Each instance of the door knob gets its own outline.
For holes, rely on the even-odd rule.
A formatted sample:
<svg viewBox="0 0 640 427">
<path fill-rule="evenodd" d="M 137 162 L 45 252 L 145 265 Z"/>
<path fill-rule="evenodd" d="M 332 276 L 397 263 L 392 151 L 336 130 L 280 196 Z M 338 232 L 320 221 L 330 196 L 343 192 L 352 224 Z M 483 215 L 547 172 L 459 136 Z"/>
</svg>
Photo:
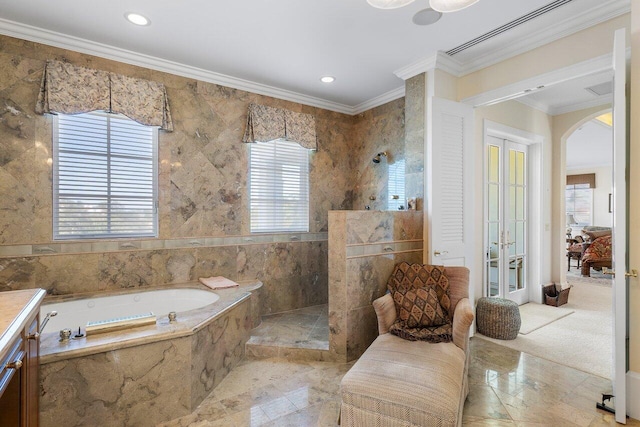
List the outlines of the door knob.
<svg viewBox="0 0 640 427">
<path fill-rule="evenodd" d="M 625 273 L 625 277 L 632 277 L 637 278 L 638 276 L 638 271 L 634 269 L 632 269 L 631 272 L 627 272 Z M 613 275 L 611 276 L 615 277 L 615 271 L 607 268 L 605 267 L 603 267 L 602 272 L 604 274 Z"/>
<path fill-rule="evenodd" d="M 434 251 L 434 256 L 439 257 L 437 256 L 448 254 L 448 251 Z"/>
</svg>

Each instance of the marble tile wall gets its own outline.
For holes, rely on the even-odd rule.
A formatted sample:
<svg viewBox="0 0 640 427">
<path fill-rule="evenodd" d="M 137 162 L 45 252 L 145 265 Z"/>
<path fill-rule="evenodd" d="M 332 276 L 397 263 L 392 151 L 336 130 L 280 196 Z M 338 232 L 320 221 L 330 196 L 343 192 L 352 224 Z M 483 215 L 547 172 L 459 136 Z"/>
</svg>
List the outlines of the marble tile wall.
<svg viewBox="0 0 640 427">
<path fill-rule="evenodd" d="M 353 144 L 353 169 L 357 172 L 355 183 L 353 209 L 358 210 L 364 210 L 367 205 L 373 210 L 386 210 L 388 206 L 387 202 L 389 165 L 405 158 L 405 136 L 404 97 L 360 114 L 355 117 Z M 379 152 L 388 152 L 388 157 L 382 159 L 379 164 L 373 163 L 372 158 Z M 370 200 L 371 196 L 375 196 L 376 200 Z"/>
<path fill-rule="evenodd" d="M 34 109 L 45 60 L 52 59 L 162 82 L 167 88 L 175 129 L 173 133 L 159 132 L 159 239 L 249 236 L 247 184 L 248 146 L 240 142 L 244 130 L 248 103 L 255 102 L 313 114 L 317 118 L 318 151 L 311 154 L 310 181 L 310 233 L 327 232 L 329 209 L 351 209 L 355 192 L 353 185 L 356 176 L 351 153 L 354 117 L 91 56 L 0 35 L 0 143 L 0 247 L 27 251 L 29 245 L 52 245 L 52 178 L 51 159 L 52 121 L 50 117 L 35 115 Z M 327 241 L 310 243 L 276 243 L 253 246 L 239 245 L 226 247 L 190 248 L 105 252 L 85 251 L 82 245 L 68 253 L 52 256 L 3 256 L 0 260 L 0 290 L 42 287 L 55 294 L 86 292 L 192 280 L 203 275 L 221 274 L 239 278 L 258 277 L 265 284 L 266 312 L 286 310 L 327 302 Z"/>
<path fill-rule="evenodd" d="M 404 157 L 404 100 L 400 99 L 370 110 L 355 117 L 251 93 L 10 37 L 0 36 L 0 104 L 5 106 L 0 112 L 0 280 L 0 290 L 42 287 L 54 295 L 189 281 L 204 275 L 227 275 L 233 278 L 259 278 L 265 285 L 265 314 L 327 302 L 327 242 L 243 244 L 218 246 L 176 248 L 165 244 L 173 239 L 212 239 L 250 236 L 247 188 L 248 146 L 240 142 L 244 130 L 248 104 L 254 102 L 314 114 L 317 121 L 318 151 L 311 154 L 310 175 L 310 233 L 327 232 L 329 210 L 351 209 L 369 203 L 373 209 L 386 209 L 387 162 L 373 165 L 371 158 L 379 151 L 390 151 L 390 162 Z M 117 241 L 104 241 L 115 248 L 92 250 L 83 242 L 65 242 L 57 247 L 52 238 L 52 117 L 35 115 L 34 108 L 46 59 L 61 60 L 84 66 L 162 82 L 167 88 L 175 129 L 173 133 L 159 132 L 159 236 L 156 242 L 142 242 L 139 250 L 119 251 Z M 47 247 L 54 247 L 65 252 L 49 256 Z M 375 204 L 368 200 L 369 195 L 376 195 Z"/>
<path fill-rule="evenodd" d="M 164 341 L 41 365 L 40 426 L 47 427 L 92 425 L 97 426 L 121 426 L 125 425 L 152 426 L 160 422 L 174 418 L 178 414 L 185 415 L 191 413 L 190 379 L 191 339 L 187 338 Z"/>
<path fill-rule="evenodd" d="M 406 177 L 406 191 L 407 197 L 415 197 L 418 202 L 417 209 L 423 209 L 424 194 L 424 143 L 426 124 L 425 114 L 426 102 L 426 75 L 423 73 L 409 79 L 405 83 L 405 118 L 406 116 L 405 133 Z"/>
<path fill-rule="evenodd" d="M 81 357 L 41 364 L 40 425 L 44 427 L 53 426 L 152 426 L 179 416 L 190 414 L 243 358 L 245 345 L 253 325 L 251 315 L 250 300 L 246 299 L 224 314 L 190 336 L 151 343 Z"/>
<path fill-rule="evenodd" d="M 329 325 L 330 332 L 329 341 L 330 351 L 335 360 L 350 361 L 359 357 L 377 336 L 377 320 L 371 303 L 386 292 L 386 283 L 396 264 L 403 261 L 412 262 L 422 262 L 423 251 L 422 246 L 423 220 L 421 211 L 386 212 L 376 211 L 336 211 L 329 213 Z"/>
<path fill-rule="evenodd" d="M 233 280 L 260 279 L 264 286 L 261 301 L 263 314 L 278 312 L 327 302 L 327 249 L 327 240 L 322 241 L 234 245 L 197 248 L 122 251 L 98 253 L 68 254 L 0 258 L 0 291 L 25 289 L 38 287 L 46 289 L 49 294 L 58 295 L 86 292 L 105 291 L 165 284 L 177 284 L 195 281 L 200 277 L 223 275 Z"/>
</svg>

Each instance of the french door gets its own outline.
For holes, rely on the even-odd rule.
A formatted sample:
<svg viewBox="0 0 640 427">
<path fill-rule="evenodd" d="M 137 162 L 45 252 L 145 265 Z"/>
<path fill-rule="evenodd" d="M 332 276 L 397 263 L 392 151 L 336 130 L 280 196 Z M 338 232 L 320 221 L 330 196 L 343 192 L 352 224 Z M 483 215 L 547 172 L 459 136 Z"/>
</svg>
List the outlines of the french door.
<svg viewBox="0 0 640 427">
<path fill-rule="evenodd" d="M 486 144 L 485 209 L 485 296 L 506 298 L 521 304 L 528 302 L 528 286 L 527 282 L 528 270 L 527 237 L 528 223 L 527 212 L 528 190 L 528 147 L 522 144 L 488 135 Z"/>
</svg>

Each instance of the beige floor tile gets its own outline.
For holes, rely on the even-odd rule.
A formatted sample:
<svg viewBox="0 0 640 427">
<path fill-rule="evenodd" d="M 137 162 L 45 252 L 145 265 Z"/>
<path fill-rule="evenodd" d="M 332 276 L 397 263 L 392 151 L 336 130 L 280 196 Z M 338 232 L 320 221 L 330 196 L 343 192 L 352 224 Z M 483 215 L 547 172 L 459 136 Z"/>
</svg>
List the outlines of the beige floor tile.
<svg viewBox="0 0 640 427">
<path fill-rule="evenodd" d="M 555 427 L 592 426 L 599 427 L 616 425 L 612 415 L 596 409 L 595 404 L 600 398 L 600 393 L 611 388 L 610 381 L 562 365 L 515 351 L 490 342 L 474 338 L 471 342 L 472 361 L 469 374 L 470 393 L 464 407 L 463 422 L 464 427 L 495 426 L 540 427 L 547 426 Z M 289 426 L 304 427 L 309 426 L 336 427 L 340 407 L 339 386 L 341 379 L 353 363 L 335 363 L 312 361 L 289 361 L 279 358 L 257 360 L 247 359 L 240 363 L 202 403 L 192 414 L 162 425 L 166 427 L 205 427 Z M 627 426 L 640 427 L 640 421 L 630 419 Z"/>
<path fill-rule="evenodd" d="M 474 417 L 474 419 L 487 419 L 510 420 L 509 414 L 496 394 L 494 389 L 486 385 L 475 385 L 470 387 L 469 395 L 465 404 L 463 417 Z"/>
</svg>

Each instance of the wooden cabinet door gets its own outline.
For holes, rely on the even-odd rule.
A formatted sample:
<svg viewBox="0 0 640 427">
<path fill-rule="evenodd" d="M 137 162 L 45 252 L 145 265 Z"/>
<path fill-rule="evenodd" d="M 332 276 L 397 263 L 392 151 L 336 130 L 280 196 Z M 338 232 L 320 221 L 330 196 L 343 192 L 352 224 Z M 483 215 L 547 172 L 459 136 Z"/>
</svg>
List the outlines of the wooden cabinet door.
<svg viewBox="0 0 640 427">
<path fill-rule="evenodd" d="M 25 368 L 23 372 L 24 378 L 24 388 L 22 392 L 23 405 L 22 424 L 23 427 L 38 427 L 39 423 L 39 343 L 40 339 L 38 331 L 39 329 L 39 315 L 32 322 L 26 329 L 25 348 L 26 353 L 25 358 Z"/>
</svg>

